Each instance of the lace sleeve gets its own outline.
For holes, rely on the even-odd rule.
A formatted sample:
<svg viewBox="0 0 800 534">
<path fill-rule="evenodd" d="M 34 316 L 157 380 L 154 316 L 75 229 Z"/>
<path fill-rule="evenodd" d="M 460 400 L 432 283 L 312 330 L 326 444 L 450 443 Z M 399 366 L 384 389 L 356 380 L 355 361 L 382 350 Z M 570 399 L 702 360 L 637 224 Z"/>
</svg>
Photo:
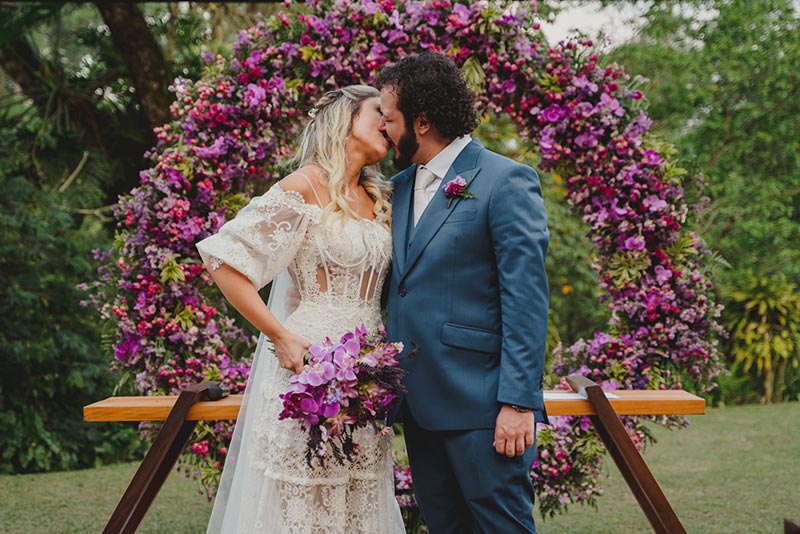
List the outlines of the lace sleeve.
<svg viewBox="0 0 800 534">
<path fill-rule="evenodd" d="M 285 191 L 275 184 L 265 195 L 253 198 L 247 206 L 240 210 L 234 219 L 224 224 L 218 233 L 199 242 L 196 246 L 203 261 L 213 269 L 217 269 L 224 262 L 248 277 L 257 289 L 262 288 L 291 263 L 303 240 L 308 224 L 308 216 L 307 207 L 300 194 L 294 191 Z"/>
</svg>

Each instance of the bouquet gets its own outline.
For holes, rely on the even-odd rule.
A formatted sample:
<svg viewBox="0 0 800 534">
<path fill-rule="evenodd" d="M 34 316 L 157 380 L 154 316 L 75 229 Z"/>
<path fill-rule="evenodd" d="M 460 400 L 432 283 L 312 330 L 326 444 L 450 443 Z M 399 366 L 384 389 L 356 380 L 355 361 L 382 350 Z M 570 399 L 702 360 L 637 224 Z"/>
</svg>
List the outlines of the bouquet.
<svg viewBox="0 0 800 534">
<path fill-rule="evenodd" d="M 363 324 L 351 332 L 346 332 L 337 343 L 327 338 L 323 343 L 312 345 L 306 355 L 303 371 L 291 377 L 289 391 L 279 395 L 283 402 L 283 408 L 278 419 L 294 419 L 300 422 L 301 429 L 308 434 L 306 460 L 309 466 L 315 457 L 323 467 L 329 452 L 341 464 L 352 459 L 359 445 L 352 440 L 355 429 L 371 426 L 378 432 L 384 432 L 386 418 L 391 407 L 405 390 L 401 382 L 407 372 L 399 367 L 398 355 L 403 351 L 403 343 L 389 342 L 382 324 L 371 334 Z"/>
</svg>

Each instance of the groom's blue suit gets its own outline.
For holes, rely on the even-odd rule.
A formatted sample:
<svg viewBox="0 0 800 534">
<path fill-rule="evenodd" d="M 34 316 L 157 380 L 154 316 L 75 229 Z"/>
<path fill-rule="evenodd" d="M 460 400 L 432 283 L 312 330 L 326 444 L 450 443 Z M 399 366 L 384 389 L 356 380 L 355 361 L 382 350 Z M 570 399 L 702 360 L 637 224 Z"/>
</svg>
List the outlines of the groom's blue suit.
<svg viewBox="0 0 800 534">
<path fill-rule="evenodd" d="M 510 458 L 497 454 L 492 445 L 496 419 L 503 404 L 532 408 L 537 422 L 546 421 L 542 390 L 547 323 L 548 291 L 544 262 L 549 239 L 539 180 L 534 170 L 486 149 L 474 139 L 458 155 L 415 228 L 413 224 L 413 193 L 416 165 L 394 176 L 393 225 L 393 269 L 387 292 L 389 338 L 405 342 L 407 352 L 415 343 L 420 350 L 402 364 L 409 372 L 402 412 L 416 493 L 431 532 L 535 532 L 531 518 L 533 493 L 527 470 L 534 458 L 535 446 L 520 457 Z M 444 185 L 460 175 L 475 198 L 446 198 Z"/>
</svg>

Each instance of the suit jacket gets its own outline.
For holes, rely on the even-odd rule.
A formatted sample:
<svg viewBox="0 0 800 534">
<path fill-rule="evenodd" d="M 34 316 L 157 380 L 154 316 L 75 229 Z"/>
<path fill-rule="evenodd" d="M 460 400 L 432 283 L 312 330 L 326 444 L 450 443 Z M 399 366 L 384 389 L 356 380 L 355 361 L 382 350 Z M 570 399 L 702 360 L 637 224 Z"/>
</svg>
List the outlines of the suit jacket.
<svg viewBox="0 0 800 534">
<path fill-rule="evenodd" d="M 393 178 L 393 266 L 387 289 L 387 329 L 390 339 L 405 342 L 407 354 L 415 344 L 420 350 L 402 363 L 407 370 L 405 403 L 419 425 L 430 430 L 458 430 L 492 428 L 502 404 L 513 404 L 534 409 L 536 421 L 546 421 L 542 390 L 549 295 L 544 263 L 549 240 L 540 182 L 534 170 L 490 151 L 474 139 L 457 157 L 415 228 L 413 226 L 413 188 L 417 166 L 413 165 Z M 475 198 L 446 198 L 443 186 L 460 175 Z"/>
</svg>

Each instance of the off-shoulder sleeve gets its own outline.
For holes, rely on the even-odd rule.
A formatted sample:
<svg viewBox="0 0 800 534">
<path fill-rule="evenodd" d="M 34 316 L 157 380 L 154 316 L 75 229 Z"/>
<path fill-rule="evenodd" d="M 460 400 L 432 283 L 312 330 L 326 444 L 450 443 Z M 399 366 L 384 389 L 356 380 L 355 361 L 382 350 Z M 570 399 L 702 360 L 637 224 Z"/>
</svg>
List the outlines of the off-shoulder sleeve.
<svg viewBox="0 0 800 534">
<path fill-rule="evenodd" d="M 248 205 L 241 209 L 234 219 L 224 224 L 216 234 L 198 242 L 196 246 L 203 261 L 213 269 L 217 269 L 223 262 L 248 277 L 257 289 L 262 288 L 291 263 L 303 241 L 309 221 L 308 207 L 304 202 L 300 194 L 293 191 L 285 191 L 275 184 L 268 192 L 261 196 L 253 198 Z"/>
</svg>

